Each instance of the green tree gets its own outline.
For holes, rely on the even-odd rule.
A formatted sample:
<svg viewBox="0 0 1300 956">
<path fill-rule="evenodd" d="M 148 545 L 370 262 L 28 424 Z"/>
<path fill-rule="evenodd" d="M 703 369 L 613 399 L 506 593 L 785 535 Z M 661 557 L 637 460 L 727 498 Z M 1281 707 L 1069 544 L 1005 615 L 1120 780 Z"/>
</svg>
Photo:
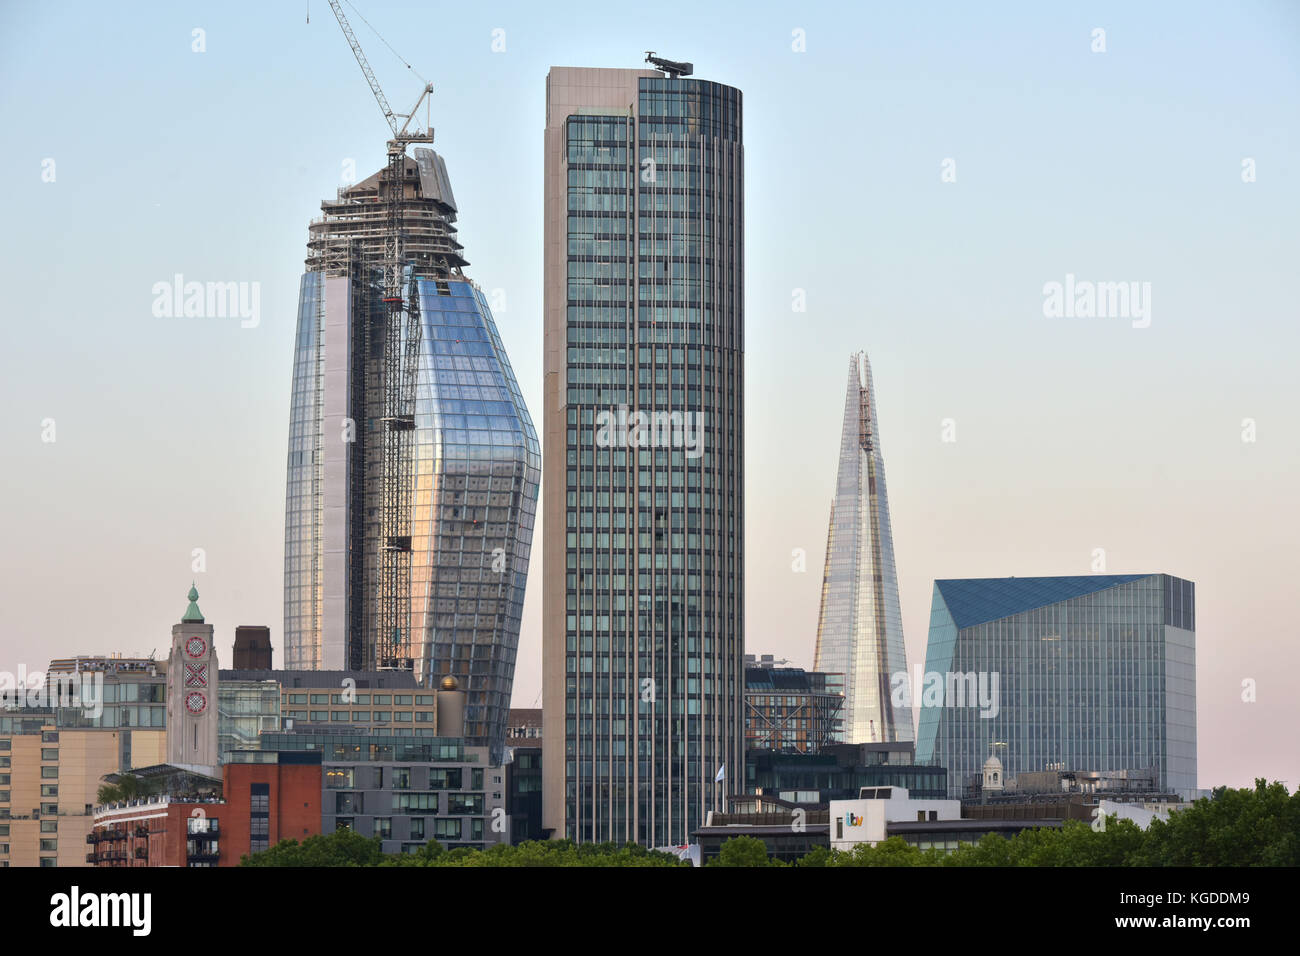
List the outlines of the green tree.
<svg viewBox="0 0 1300 956">
<path fill-rule="evenodd" d="M 240 866 L 319 867 L 368 866 L 378 865 L 385 857 L 381 849 L 381 841 L 379 837 L 366 838 L 349 829 L 342 829 L 329 834 L 306 837 L 300 845 L 297 840 L 284 840 L 265 851 L 242 856 Z"/>
<path fill-rule="evenodd" d="M 932 865 L 932 859 L 923 851 L 899 837 L 895 836 L 873 845 L 866 843 L 860 843 L 851 851 L 833 851 L 826 865 L 840 867 L 892 866 L 909 866 Z"/>
<path fill-rule="evenodd" d="M 826 846 L 817 846 L 807 854 L 795 861 L 795 865 L 801 867 L 825 867 L 829 865 L 832 851 Z"/>
<path fill-rule="evenodd" d="M 1300 789 L 1291 795 L 1280 781 L 1268 784 L 1261 778 L 1256 780 L 1254 789 L 1216 789 L 1211 798 L 1198 799 L 1191 807 L 1172 812 L 1168 821 L 1154 821 L 1144 835 L 1144 840 L 1131 856 L 1131 864 L 1146 866 L 1300 866 Z"/>
<path fill-rule="evenodd" d="M 758 838 L 747 836 L 738 836 L 726 840 L 721 846 L 718 857 L 709 862 L 708 866 L 727 867 L 754 867 L 781 866 L 780 861 L 769 860 L 766 845 Z"/>
<path fill-rule="evenodd" d="M 157 786 L 134 774 L 125 773 L 120 775 L 116 783 L 104 783 L 98 788 L 97 797 L 98 803 L 102 805 L 136 799 L 154 794 Z"/>
</svg>

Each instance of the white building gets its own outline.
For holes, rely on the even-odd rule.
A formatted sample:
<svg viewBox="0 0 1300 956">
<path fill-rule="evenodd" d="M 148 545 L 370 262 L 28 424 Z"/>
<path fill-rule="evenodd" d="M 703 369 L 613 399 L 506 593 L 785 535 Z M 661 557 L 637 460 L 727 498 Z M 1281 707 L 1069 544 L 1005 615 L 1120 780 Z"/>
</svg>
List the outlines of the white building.
<svg viewBox="0 0 1300 956">
<path fill-rule="evenodd" d="M 887 824 L 897 822 L 920 822 L 961 819 L 961 801 L 949 799 L 913 799 L 906 788 L 894 786 L 862 787 L 858 799 L 831 801 L 829 806 L 830 834 L 830 845 L 833 850 L 851 851 L 860 843 L 876 844 L 886 839 Z"/>
</svg>

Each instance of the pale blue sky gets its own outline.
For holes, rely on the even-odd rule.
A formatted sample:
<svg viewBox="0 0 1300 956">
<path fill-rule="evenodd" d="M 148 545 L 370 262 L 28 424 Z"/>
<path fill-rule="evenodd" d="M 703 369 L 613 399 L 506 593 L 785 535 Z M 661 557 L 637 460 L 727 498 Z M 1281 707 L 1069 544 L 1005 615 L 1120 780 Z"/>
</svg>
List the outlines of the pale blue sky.
<svg viewBox="0 0 1300 956">
<path fill-rule="evenodd" d="M 436 87 L 434 121 L 458 199 L 472 278 L 507 297 L 496 317 L 533 415 L 540 416 L 543 80 L 550 65 L 639 67 L 645 49 L 696 63 L 697 74 L 744 90 L 747 191 L 747 648 L 810 665 L 848 352 L 866 348 L 876 375 L 910 663 L 923 664 L 931 584 L 938 577 L 1087 573 L 1099 547 L 1111 572 L 1166 571 L 1197 581 L 1201 785 L 1245 784 L 1258 774 L 1299 784 L 1296 620 L 1298 439 L 1296 225 L 1300 218 L 1300 8 L 1295 4 L 852 4 L 460 5 L 359 0 L 359 11 Z M 382 164 L 386 127 L 326 3 L 277 2 L 0 5 L 0 84 L 3 318 L 0 501 L 0 669 L 43 668 L 51 655 L 164 649 L 189 585 L 192 548 L 207 550 L 201 604 L 227 652 L 236 624 L 269 623 L 280 657 L 284 461 L 293 324 L 308 221 L 337 186 L 347 158 L 363 177 Z M 1137 330 L 1125 319 L 1044 319 L 1042 286 L 1069 273 L 1086 280 L 1151 282 L 1151 327 Z M 262 320 L 154 318 L 151 287 L 179 273 L 192 280 L 260 282 Z M 514 703 L 533 707 L 540 688 L 540 550 L 532 572 Z M 406 108 L 420 84 L 345 5 L 394 107 Z M 942 419 L 955 419 L 957 442 L 940 442 Z M 1245 679 L 1258 680 L 1257 703 L 1240 701 Z M 792 572 L 792 549 L 805 548 L 808 571 Z M 1242 183 L 1242 159 L 1254 158 L 1258 181 Z M 1256 419 L 1257 441 L 1242 442 L 1242 419 Z M 944 159 L 956 160 L 956 183 L 939 180 Z M 1106 30 L 1106 53 L 1090 51 L 1095 27 Z M 191 52 L 193 28 L 205 30 L 206 53 Z M 792 312 L 793 289 L 806 290 L 807 312 Z M 45 418 L 55 419 L 56 442 L 40 441 Z M 793 30 L 806 31 L 806 53 L 791 50 Z M 495 28 L 504 30 L 505 52 L 491 52 Z M 44 159 L 54 159 L 55 182 L 42 182 Z"/>
</svg>

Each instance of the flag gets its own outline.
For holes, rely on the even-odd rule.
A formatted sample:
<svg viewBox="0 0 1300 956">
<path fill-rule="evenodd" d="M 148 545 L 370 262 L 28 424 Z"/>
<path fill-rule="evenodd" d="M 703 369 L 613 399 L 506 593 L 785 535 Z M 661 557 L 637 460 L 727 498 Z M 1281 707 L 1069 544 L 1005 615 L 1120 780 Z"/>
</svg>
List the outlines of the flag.
<svg viewBox="0 0 1300 956">
<path fill-rule="evenodd" d="M 725 762 L 720 767 L 715 777 L 715 783 L 721 782 L 725 780 L 726 775 L 725 770 Z"/>
</svg>

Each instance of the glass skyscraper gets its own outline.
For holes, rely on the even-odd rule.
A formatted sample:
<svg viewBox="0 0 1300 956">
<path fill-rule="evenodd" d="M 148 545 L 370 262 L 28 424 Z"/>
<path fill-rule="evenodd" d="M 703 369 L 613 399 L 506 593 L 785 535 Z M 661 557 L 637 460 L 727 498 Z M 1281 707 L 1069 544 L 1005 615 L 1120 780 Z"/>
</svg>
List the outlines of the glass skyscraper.
<svg viewBox="0 0 1300 956">
<path fill-rule="evenodd" d="M 968 777 L 979 772 L 990 754 L 1000 758 L 1007 780 L 1021 772 L 1053 769 L 1097 771 L 1155 769 L 1161 789 L 1186 795 L 1197 788 L 1195 644 L 1195 584 L 1163 573 L 1064 577 L 939 580 L 934 585 L 925 680 L 945 693 L 922 694 L 917 759 L 946 766 L 951 796 L 959 796 Z"/>
<path fill-rule="evenodd" d="M 306 273 L 301 283 L 291 407 L 285 535 L 285 669 L 410 669 L 425 687 L 450 673 L 467 692 L 466 739 L 470 746 L 488 746 L 499 760 L 506 729 L 540 476 L 541 449 L 486 298 L 462 270 L 467 263 L 455 235 L 456 205 L 443 161 L 433 150 L 420 148 L 404 161 L 400 209 L 393 213 L 386 170 L 339 192 L 310 227 Z M 394 415 L 391 390 L 402 386 L 384 367 L 387 306 L 381 277 L 386 235 L 395 216 L 404 237 L 403 305 L 414 318 L 399 342 L 414 415 Z M 380 593 L 398 596 L 397 627 L 380 626 Z M 395 446 L 403 450 L 399 469 L 392 469 L 383 456 Z"/>
<path fill-rule="evenodd" d="M 870 365 L 864 352 L 850 356 L 835 495 L 832 502 L 813 670 L 844 674 L 843 742 L 851 743 L 909 742 L 914 740 L 911 708 L 896 702 L 891 691 L 891 677 L 907 671 L 898 587 L 884 469 Z"/>
<path fill-rule="evenodd" d="M 651 846 L 682 844 L 743 780 L 743 176 L 741 92 L 717 83 L 641 70 L 553 68 L 548 75 L 545 141 L 545 312 L 543 688 L 544 818 L 556 835 L 583 841 L 632 841 Z"/>
</svg>

